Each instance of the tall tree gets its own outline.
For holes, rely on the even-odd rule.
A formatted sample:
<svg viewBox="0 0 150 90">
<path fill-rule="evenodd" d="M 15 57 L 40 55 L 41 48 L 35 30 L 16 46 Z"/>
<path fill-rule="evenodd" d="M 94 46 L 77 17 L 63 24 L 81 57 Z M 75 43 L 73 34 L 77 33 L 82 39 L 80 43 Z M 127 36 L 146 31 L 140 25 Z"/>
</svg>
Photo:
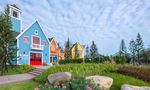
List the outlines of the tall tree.
<svg viewBox="0 0 150 90">
<path fill-rule="evenodd" d="M 0 74 L 3 75 L 6 70 L 7 72 L 8 68 L 8 64 L 11 65 L 12 65 L 12 61 L 17 60 L 17 55 L 16 57 L 17 53 L 16 40 L 17 39 L 15 39 L 13 31 L 11 29 L 12 24 L 10 19 L 9 12 L 9 6 L 7 5 L 6 9 L 5 7 L 5 11 L 3 14 L 1 11 L 0 16 L 0 59 L 1 57 L 0 64 Z"/>
<path fill-rule="evenodd" d="M 90 57 L 93 58 L 97 57 L 98 55 L 98 50 L 96 45 L 94 41 L 92 41 L 92 45 L 90 47 Z"/>
<path fill-rule="evenodd" d="M 71 49 L 71 44 L 69 38 L 68 39 L 65 46 L 65 53 L 64 51 L 65 55 L 66 60 L 67 59 L 71 58 L 70 47 Z"/>
<path fill-rule="evenodd" d="M 136 47 L 135 42 L 134 40 L 131 40 L 129 44 L 129 50 L 131 54 L 132 59 L 131 59 L 130 63 L 135 64 L 136 51 Z"/>
<path fill-rule="evenodd" d="M 127 50 L 124 40 L 121 40 L 119 53 L 120 56 L 126 56 L 127 52 Z"/>
<path fill-rule="evenodd" d="M 135 43 L 136 48 L 137 60 L 138 64 L 141 64 L 140 58 L 140 54 L 144 49 L 143 45 L 143 41 L 141 35 L 138 33 Z"/>
<path fill-rule="evenodd" d="M 89 46 L 87 44 L 86 49 L 86 58 L 89 58 L 90 57 Z"/>
</svg>

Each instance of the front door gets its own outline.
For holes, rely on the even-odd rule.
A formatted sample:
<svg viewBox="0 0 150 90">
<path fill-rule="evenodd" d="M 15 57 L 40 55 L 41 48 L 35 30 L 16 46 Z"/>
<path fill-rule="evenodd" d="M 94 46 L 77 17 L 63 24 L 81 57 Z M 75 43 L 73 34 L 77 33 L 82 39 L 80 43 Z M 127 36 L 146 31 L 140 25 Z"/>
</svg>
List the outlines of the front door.
<svg viewBox="0 0 150 90">
<path fill-rule="evenodd" d="M 51 63 L 56 62 L 57 64 L 58 60 L 58 56 L 56 55 L 51 55 L 50 59 L 51 61 L 50 60 Z"/>
<path fill-rule="evenodd" d="M 30 53 L 30 65 L 42 65 L 42 54 L 40 53 Z"/>
</svg>

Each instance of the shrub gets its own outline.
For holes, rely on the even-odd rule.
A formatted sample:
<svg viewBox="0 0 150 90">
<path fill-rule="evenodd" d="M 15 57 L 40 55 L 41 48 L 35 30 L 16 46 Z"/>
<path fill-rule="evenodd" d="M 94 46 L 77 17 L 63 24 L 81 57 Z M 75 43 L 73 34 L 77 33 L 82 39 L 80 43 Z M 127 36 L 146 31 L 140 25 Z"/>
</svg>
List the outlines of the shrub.
<svg viewBox="0 0 150 90">
<path fill-rule="evenodd" d="M 114 61 L 118 64 L 122 64 L 127 63 L 127 60 L 125 56 L 117 56 L 113 57 Z"/>
<path fill-rule="evenodd" d="M 51 74 L 59 72 L 70 72 L 75 76 L 89 76 L 93 75 L 102 74 L 108 72 L 112 72 L 117 70 L 118 69 L 116 65 L 108 64 L 103 65 L 105 64 L 67 64 L 65 65 L 61 65 L 52 67 L 45 71 L 39 76 L 35 77 L 34 81 L 35 80 L 40 83 L 44 83 L 43 84 L 46 82 L 47 78 L 48 75 Z"/>
<path fill-rule="evenodd" d="M 68 59 L 64 60 L 61 60 L 60 59 L 59 64 L 63 64 L 76 63 L 83 63 L 83 59 Z"/>
<path fill-rule="evenodd" d="M 125 66 L 120 66 L 118 70 L 118 72 L 126 75 L 133 76 L 133 77 L 141 79 L 145 81 L 150 82 L 150 68 L 145 67 L 141 66 L 135 66 L 123 65 Z"/>
<path fill-rule="evenodd" d="M 20 65 L 19 67 L 18 65 L 17 71 L 20 73 L 25 73 L 30 71 L 34 69 L 34 67 L 30 65 Z"/>
</svg>

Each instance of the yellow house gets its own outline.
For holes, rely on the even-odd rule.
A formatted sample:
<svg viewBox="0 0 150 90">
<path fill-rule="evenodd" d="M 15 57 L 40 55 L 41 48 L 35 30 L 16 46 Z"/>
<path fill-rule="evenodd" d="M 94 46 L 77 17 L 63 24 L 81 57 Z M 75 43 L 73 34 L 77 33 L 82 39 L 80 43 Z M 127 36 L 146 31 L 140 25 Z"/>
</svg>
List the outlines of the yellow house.
<svg viewBox="0 0 150 90">
<path fill-rule="evenodd" d="M 72 59 L 83 59 L 84 61 L 84 46 L 82 45 L 78 42 L 74 44 L 71 49 L 71 55 Z"/>
</svg>

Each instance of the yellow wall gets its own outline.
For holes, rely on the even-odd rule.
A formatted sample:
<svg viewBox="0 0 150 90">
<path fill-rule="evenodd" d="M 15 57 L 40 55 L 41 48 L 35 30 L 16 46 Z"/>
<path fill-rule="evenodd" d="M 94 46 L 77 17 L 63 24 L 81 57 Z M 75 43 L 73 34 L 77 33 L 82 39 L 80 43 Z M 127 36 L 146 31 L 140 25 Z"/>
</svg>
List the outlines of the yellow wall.
<svg viewBox="0 0 150 90">
<path fill-rule="evenodd" d="M 72 46 L 71 53 L 72 59 L 76 59 L 76 55 L 77 53 L 76 52 L 77 50 L 81 52 L 81 54 L 79 54 L 79 58 L 83 58 L 84 60 L 84 48 L 81 44 L 77 42 L 74 46 L 73 48 Z"/>
</svg>

